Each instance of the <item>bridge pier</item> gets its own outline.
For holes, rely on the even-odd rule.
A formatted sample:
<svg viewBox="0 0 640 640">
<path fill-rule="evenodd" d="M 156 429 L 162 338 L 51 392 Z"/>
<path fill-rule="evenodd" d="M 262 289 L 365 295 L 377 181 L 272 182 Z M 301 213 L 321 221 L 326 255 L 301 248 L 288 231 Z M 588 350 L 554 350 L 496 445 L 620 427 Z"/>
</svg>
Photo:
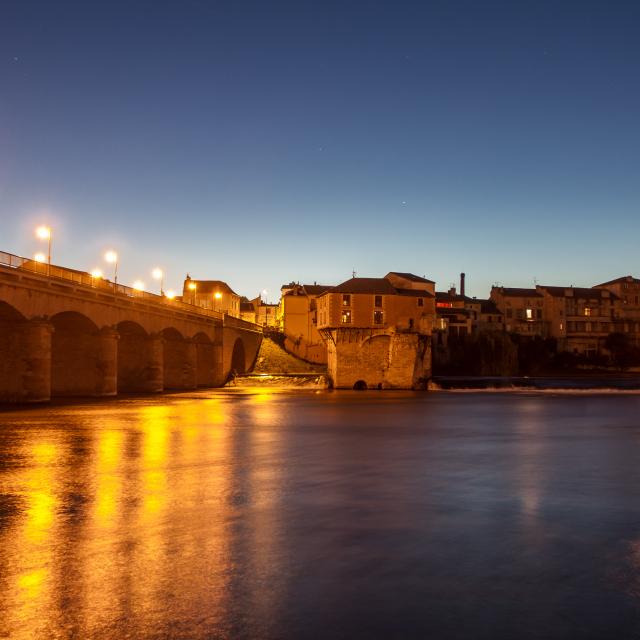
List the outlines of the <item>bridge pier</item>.
<svg viewBox="0 0 640 640">
<path fill-rule="evenodd" d="M 21 324 L 22 350 L 22 385 L 21 399 L 25 402 L 44 402 L 50 400 L 51 394 L 51 346 L 53 326 L 45 320 L 35 319 Z"/>
<path fill-rule="evenodd" d="M 164 389 L 164 349 L 163 338 L 161 334 L 151 334 L 147 340 L 147 353 L 148 361 L 145 378 L 143 382 L 143 391 L 150 393 L 161 393 Z"/>
</svg>

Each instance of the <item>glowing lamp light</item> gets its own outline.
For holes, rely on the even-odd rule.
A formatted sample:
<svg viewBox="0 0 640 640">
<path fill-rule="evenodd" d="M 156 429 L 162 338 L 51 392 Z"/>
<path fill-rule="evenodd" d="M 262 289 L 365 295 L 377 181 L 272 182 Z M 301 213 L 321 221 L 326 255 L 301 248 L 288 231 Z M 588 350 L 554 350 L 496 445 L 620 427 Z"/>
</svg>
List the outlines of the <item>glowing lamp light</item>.
<svg viewBox="0 0 640 640">
<path fill-rule="evenodd" d="M 191 281 L 188 285 L 188 288 L 193 291 L 195 291 L 197 287 L 196 283 L 192 282 Z"/>
<path fill-rule="evenodd" d="M 139 291 L 143 291 L 144 289 L 144 282 L 140 281 L 141 280 L 136 280 L 133 284 L 132 286 L 134 290 Z"/>
<path fill-rule="evenodd" d="M 170 290 L 166 292 L 165 295 L 167 299 L 172 300 L 174 299 L 176 294 L 175 293 L 173 290 Z"/>
<path fill-rule="evenodd" d="M 217 292 L 214 294 L 214 298 L 217 300 L 221 299 L 222 298 L 222 294 L 219 292 Z"/>
<path fill-rule="evenodd" d="M 99 279 L 103 277 L 103 272 L 98 268 L 96 268 L 91 271 L 91 276 L 94 278 Z"/>
<path fill-rule="evenodd" d="M 36 262 L 43 263 L 47 261 L 47 257 L 42 253 L 36 253 L 34 257 L 34 259 Z"/>
<path fill-rule="evenodd" d="M 152 276 L 153 278 L 158 280 L 162 279 L 163 275 L 163 271 L 159 268 L 155 268 L 152 272 Z"/>
<path fill-rule="evenodd" d="M 109 263 L 116 263 L 118 259 L 118 256 L 116 252 L 112 250 L 110 250 L 105 253 L 105 260 Z"/>
<path fill-rule="evenodd" d="M 45 226 L 39 226 L 36 230 L 36 236 L 42 240 L 46 240 L 50 239 L 51 235 L 51 230 L 49 227 Z"/>
</svg>

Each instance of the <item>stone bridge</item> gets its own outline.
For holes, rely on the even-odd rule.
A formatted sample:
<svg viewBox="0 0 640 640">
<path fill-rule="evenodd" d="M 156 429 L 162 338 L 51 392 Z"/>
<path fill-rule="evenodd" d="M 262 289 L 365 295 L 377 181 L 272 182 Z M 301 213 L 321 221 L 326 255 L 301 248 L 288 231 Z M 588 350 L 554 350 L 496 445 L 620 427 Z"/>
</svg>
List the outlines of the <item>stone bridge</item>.
<svg viewBox="0 0 640 640">
<path fill-rule="evenodd" d="M 38 263 L 0 252 L 0 402 L 39 402 L 62 396 L 111 396 L 122 392 L 145 393 L 223 386 L 233 370 L 242 374 L 253 367 L 262 338 L 262 329 L 257 325 L 223 314 L 94 278 L 85 273 Z"/>
</svg>

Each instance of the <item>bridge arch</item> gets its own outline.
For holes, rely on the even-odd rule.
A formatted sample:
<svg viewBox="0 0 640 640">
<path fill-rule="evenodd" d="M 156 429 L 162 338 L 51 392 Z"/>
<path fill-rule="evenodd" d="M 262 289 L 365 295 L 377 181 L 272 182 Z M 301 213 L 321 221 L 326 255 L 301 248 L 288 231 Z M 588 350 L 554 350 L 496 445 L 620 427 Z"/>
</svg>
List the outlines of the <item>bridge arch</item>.
<svg viewBox="0 0 640 640">
<path fill-rule="evenodd" d="M 50 322 L 53 328 L 51 343 L 51 396 L 112 395 L 116 393 L 116 381 L 117 335 L 115 331 L 107 327 L 102 330 L 88 317 L 76 311 L 63 311 L 51 317 Z"/>
<path fill-rule="evenodd" d="M 119 392 L 139 393 L 150 392 L 159 392 L 163 390 L 162 372 L 162 339 L 157 335 L 150 335 L 139 323 L 127 320 L 119 322 L 116 327 L 119 335 L 117 357 L 118 368 L 117 387 Z"/>
<path fill-rule="evenodd" d="M 26 318 L 20 311 L 10 304 L 4 301 L 0 300 L 0 322 L 19 322 L 26 321 Z"/>
<path fill-rule="evenodd" d="M 245 373 L 247 369 L 246 362 L 246 358 L 244 344 L 243 340 L 241 338 L 237 338 L 234 343 L 231 360 L 231 371 L 240 374 Z"/>
<path fill-rule="evenodd" d="M 186 338 L 174 327 L 167 327 L 161 331 L 163 346 L 163 376 L 165 389 L 194 389 L 197 385 L 197 375 L 196 344 L 191 340 Z"/>
</svg>

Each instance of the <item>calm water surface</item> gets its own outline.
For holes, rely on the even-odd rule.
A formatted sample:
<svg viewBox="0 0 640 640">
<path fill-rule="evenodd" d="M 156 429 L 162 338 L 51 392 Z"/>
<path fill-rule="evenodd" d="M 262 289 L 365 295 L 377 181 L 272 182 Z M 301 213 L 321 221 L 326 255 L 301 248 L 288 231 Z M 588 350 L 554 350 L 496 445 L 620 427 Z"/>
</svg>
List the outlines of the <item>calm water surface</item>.
<svg viewBox="0 0 640 640">
<path fill-rule="evenodd" d="M 265 392 L 236 390 L 0 412 L 0 638 L 636 638 L 640 636 L 640 395 L 463 394 Z"/>
</svg>

